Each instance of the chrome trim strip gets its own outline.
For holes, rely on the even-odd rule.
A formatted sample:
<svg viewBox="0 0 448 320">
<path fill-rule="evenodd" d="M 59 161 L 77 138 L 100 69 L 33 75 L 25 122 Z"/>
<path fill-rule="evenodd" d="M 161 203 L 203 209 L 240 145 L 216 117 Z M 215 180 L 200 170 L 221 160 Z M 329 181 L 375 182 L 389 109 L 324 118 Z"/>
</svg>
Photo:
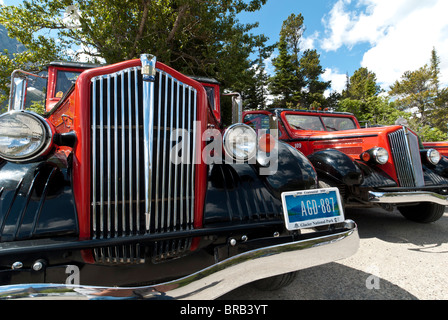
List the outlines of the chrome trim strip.
<svg viewBox="0 0 448 320">
<path fill-rule="evenodd" d="M 29 284 L 0 286 L 0 293 L 10 299 L 22 299 L 50 297 L 67 300 L 80 299 L 160 299 L 210 300 L 217 298 L 241 286 L 257 280 L 304 269 L 328 263 L 347 258 L 356 253 L 359 247 L 359 236 L 356 224 L 350 220 L 345 220 L 345 226 L 346 230 L 320 237 L 269 246 L 243 253 L 217 263 L 209 267 L 180 279 L 164 283 L 149 286 L 133 287 L 100 287 L 79 285 L 51 284 Z M 249 272 L 256 269 L 258 272 Z M 60 291 L 66 289 L 64 293 Z"/>
<path fill-rule="evenodd" d="M 187 168 L 185 185 L 186 193 L 185 191 L 186 203 L 186 219 L 187 225 L 189 225 L 191 221 L 190 217 L 191 213 L 190 202 L 188 201 L 189 195 L 192 190 L 191 191 L 189 187 L 190 185 L 190 171 L 192 164 L 190 163 L 191 159 L 191 151 L 192 151 L 190 146 L 192 142 L 191 139 L 192 126 L 191 115 L 191 88 L 188 88 L 188 143 L 189 144 L 188 149 L 184 149 L 189 151 L 188 152 L 188 157 L 187 164 L 188 164 Z"/>
<path fill-rule="evenodd" d="M 162 198 L 161 207 L 161 211 L 162 213 L 160 219 L 160 226 L 159 228 L 160 232 L 165 232 L 165 212 L 166 214 L 165 207 L 165 201 L 166 179 L 167 181 L 166 172 L 167 152 L 166 148 L 167 142 L 167 130 L 163 130 L 164 134 L 163 135 L 163 142 L 162 177 L 162 185 L 161 200 Z M 165 79 L 164 102 L 164 118 L 163 123 L 165 128 L 167 127 L 168 105 L 168 84 L 169 76 L 165 74 Z"/>
<path fill-rule="evenodd" d="M 114 188 L 114 222 L 115 220 L 114 226 L 115 234 L 118 234 L 118 191 L 119 187 L 118 182 L 119 182 L 118 175 L 118 112 L 117 89 L 118 88 L 117 81 L 117 76 L 115 73 L 114 78 L 114 134 L 114 175 L 115 179 Z"/>
<path fill-rule="evenodd" d="M 132 140 L 133 142 L 132 135 L 132 97 L 131 93 L 132 88 L 131 77 L 131 70 L 128 73 L 128 99 L 129 131 L 128 135 L 129 139 L 128 153 L 129 152 L 128 158 L 129 178 L 128 176 L 129 182 L 129 222 L 128 220 L 129 226 L 130 234 L 134 234 L 133 225 L 133 207 L 132 203 L 133 195 L 133 183 L 132 179 L 133 165 L 133 158 L 132 153 L 133 155 Z"/>
<path fill-rule="evenodd" d="M 176 114 L 176 128 L 179 129 L 180 122 L 179 118 L 180 118 L 179 114 L 180 108 L 180 101 L 179 103 L 180 97 L 180 83 L 178 82 L 175 84 L 177 85 Z M 177 212 L 178 200 L 177 202 L 178 194 L 178 190 L 177 185 L 176 185 L 174 189 L 174 210 L 173 225 L 177 225 Z M 174 177 L 176 184 L 178 183 L 178 171 L 179 166 L 175 164 L 175 172 Z M 176 154 L 178 154 L 179 150 L 179 145 L 177 142 L 175 146 L 176 150 Z"/>
<path fill-rule="evenodd" d="M 122 133 L 121 131 L 122 144 L 121 148 L 122 152 L 122 158 L 124 158 L 126 153 L 125 132 L 125 102 L 124 89 L 125 87 L 124 72 L 121 72 L 121 93 L 122 91 L 121 100 L 121 117 Z M 126 171 L 125 161 L 122 161 L 122 167 L 121 165 L 122 175 L 122 181 L 121 179 L 122 187 L 122 235 L 126 235 L 126 196 L 125 183 L 127 178 L 125 169 Z"/>
<path fill-rule="evenodd" d="M 196 161 L 201 159 L 202 154 L 198 154 L 202 151 L 201 147 L 197 150 L 197 142 L 202 141 L 202 137 L 200 135 L 200 131 L 201 130 L 197 131 L 197 107 L 196 109 L 197 103 L 197 93 L 195 90 L 194 95 L 194 99 L 193 103 L 194 111 L 193 120 L 194 118 L 193 127 L 193 144 L 192 153 L 193 151 L 191 169 L 192 167 L 191 189 L 190 187 L 191 193 L 191 209 L 190 213 L 191 217 L 191 221 L 194 222 L 195 208 L 194 202 L 195 200 L 195 171 Z"/>
<path fill-rule="evenodd" d="M 110 95 L 111 97 L 110 90 L 111 87 L 110 74 L 107 78 L 107 93 L 108 91 L 107 98 L 107 137 L 107 237 L 110 237 L 111 229 L 111 186 L 112 182 L 111 175 L 111 143 L 110 139 L 111 135 L 111 102 Z"/>
<path fill-rule="evenodd" d="M 156 232 L 158 232 L 159 214 L 159 190 L 160 158 L 160 143 L 161 139 L 160 138 L 161 132 L 160 127 L 161 129 L 161 117 L 162 105 L 161 107 L 162 101 L 161 97 L 162 95 L 162 74 L 160 74 L 159 77 L 158 103 L 157 119 L 158 123 L 157 128 L 160 128 L 157 132 L 157 159 L 155 165 L 156 176 L 155 185 L 156 183 L 155 191 L 154 222 L 154 227 Z"/>
<path fill-rule="evenodd" d="M 184 218 L 183 220 L 184 214 L 184 202 L 182 198 L 184 195 L 184 165 L 183 161 L 181 161 L 180 168 L 180 195 L 181 199 L 180 204 L 180 219 L 179 224 L 180 222 L 181 230 L 184 223 Z M 186 109 L 185 103 L 186 105 L 185 96 L 185 87 L 182 83 L 182 129 L 185 130 L 185 107 Z M 184 153 L 187 149 L 188 145 L 186 143 L 186 137 L 182 137 L 182 156 L 183 160 L 185 159 L 184 154 Z"/>
<path fill-rule="evenodd" d="M 399 192 L 379 192 L 369 191 L 369 202 L 383 204 L 397 204 L 412 203 L 429 202 L 438 204 L 448 206 L 448 196 L 426 191 Z"/>
<path fill-rule="evenodd" d="M 136 139 L 135 137 L 136 147 L 135 163 L 136 171 L 136 233 L 138 234 L 140 231 L 140 216 L 139 218 L 140 210 L 140 165 L 139 167 L 140 161 L 140 143 L 139 120 L 139 102 L 138 79 L 138 69 L 134 67 L 135 79 L 134 77 L 135 95 L 134 101 L 135 103 L 135 131 Z M 144 106 L 141 107 L 144 108 Z"/>
<path fill-rule="evenodd" d="M 144 175 L 145 183 L 145 222 L 146 232 L 149 233 L 150 231 L 151 209 L 152 191 L 153 162 L 153 147 L 154 125 L 154 88 L 155 86 L 154 81 L 147 81 L 143 80 L 143 109 L 144 153 L 144 157 L 145 171 Z M 141 58 L 143 65 L 143 60 L 148 58 L 148 55 L 142 55 Z M 155 68 L 157 58 L 153 57 L 152 62 Z"/>
<path fill-rule="evenodd" d="M 167 197 L 168 201 L 167 216 L 167 224 L 169 228 L 171 225 L 171 205 L 172 203 L 170 199 L 172 198 L 172 191 L 171 193 L 172 187 L 172 162 L 170 159 L 169 163 L 168 182 L 168 193 Z M 174 130 L 173 122 L 174 118 L 174 105 L 171 105 L 170 112 L 170 122 L 169 131 L 171 134 Z M 175 79 L 171 77 L 170 76 L 171 84 L 171 97 L 170 95 L 171 102 L 173 102 L 174 96 L 174 89 Z M 171 151 L 172 145 L 171 139 L 169 139 L 169 140 L 165 142 L 169 144 L 169 152 Z M 166 129 L 165 132 L 167 131 Z"/>
<path fill-rule="evenodd" d="M 94 146 L 90 149 L 92 149 L 92 198 L 93 205 L 92 212 L 92 230 L 95 235 L 97 230 L 96 220 L 97 216 L 96 203 L 96 169 L 97 171 L 96 165 L 96 161 L 97 157 L 96 152 L 96 147 Z M 92 121 L 91 119 L 92 144 L 96 145 L 96 87 L 96 81 L 93 81 L 95 79 L 92 79 L 92 92 L 93 92 L 92 97 L 94 98 L 92 102 Z"/>
<path fill-rule="evenodd" d="M 103 78 L 101 78 L 100 81 L 100 128 L 100 157 L 99 155 L 100 161 L 100 199 L 101 204 L 100 209 L 100 238 L 103 238 L 104 234 L 104 204 L 103 206 L 104 200 L 104 156 L 103 158 L 104 152 L 104 137 L 103 108 L 103 97 L 102 93 L 104 88 L 103 82 Z"/>
</svg>

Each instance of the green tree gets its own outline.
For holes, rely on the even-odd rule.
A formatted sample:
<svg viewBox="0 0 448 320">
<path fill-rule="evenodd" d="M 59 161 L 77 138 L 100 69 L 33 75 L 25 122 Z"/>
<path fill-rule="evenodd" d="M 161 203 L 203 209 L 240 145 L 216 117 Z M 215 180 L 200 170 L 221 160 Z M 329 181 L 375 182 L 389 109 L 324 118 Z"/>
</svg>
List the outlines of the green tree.
<svg viewBox="0 0 448 320">
<path fill-rule="evenodd" d="M 433 90 L 431 85 L 433 79 L 431 69 L 426 65 L 415 71 L 406 71 L 403 75 L 400 81 L 396 81 L 391 87 L 389 93 L 391 96 L 395 97 L 398 108 L 402 110 L 410 110 L 419 120 L 415 123 L 419 126 L 430 125 L 429 111 L 434 109 L 436 96 L 437 92 Z"/>
<path fill-rule="evenodd" d="M 376 96 L 381 92 L 381 88 L 377 83 L 376 74 L 368 70 L 368 68 L 362 67 L 354 72 L 353 76 L 347 79 L 346 89 L 342 93 L 343 98 L 347 98 L 364 101 L 371 97 Z"/>
<path fill-rule="evenodd" d="M 402 110 L 410 110 L 413 115 L 409 126 L 421 135 L 423 140 L 429 141 L 440 140 L 446 140 L 447 136 L 447 116 L 448 96 L 446 88 L 440 89 L 439 77 L 440 75 L 440 67 L 439 69 L 440 60 L 435 49 L 431 51 L 430 65 L 426 64 L 422 67 L 414 71 L 407 71 L 402 75 L 401 79 L 393 84 L 390 89 L 389 94 L 396 99 L 397 106 Z"/>
<path fill-rule="evenodd" d="M 303 33 L 305 32 L 304 19 L 302 15 L 291 14 L 283 23 L 280 33 L 280 40 L 277 47 L 279 54 L 273 61 L 273 65 L 275 68 L 275 74 L 271 77 L 270 86 L 271 93 L 279 97 L 275 102 L 277 106 L 308 108 L 316 106 L 320 107 L 327 104 L 324 94 L 325 90 L 329 88 L 331 82 L 324 82 L 320 80 L 323 70 L 320 64 L 320 57 L 316 50 L 306 50 L 302 54 L 300 46 Z"/>
<path fill-rule="evenodd" d="M 275 69 L 275 73 L 270 80 L 270 90 L 272 94 L 278 96 L 275 102 L 276 105 L 284 107 L 288 105 L 297 105 L 298 101 L 294 96 L 298 88 L 302 88 L 304 82 L 298 76 L 298 71 L 296 66 L 294 66 L 291 55 L 288 52 L 288 46 L 284 35 L 281 35 L 278 45 L 278 49 L 279 53 L 277 57 L 273 59 L 273 65 Z"/>
<path fill-rule="evenodd" d="M 381 88 L 377 83 L 376 74 L 364 67 L 360 67 L 351 77 L 347 77 L 346 89 L 342 92 L 342 98 L 338 105 L 337 110 L 355 114 L 359 121 L 367 123 L 371 125 L 392 125 L 400 117 L 410 119 L 410 114 L 397 109 L 394 103 L 390 102 L 388 97 L 380 96 L 382 92 Z"/>
<path fill-rule="evenodd" d="M 246 76 L 243 72 L 250 67 L 249 55 L 266 42 L 267 38 L 262 35 L 253 35 L 250 31 L 258 24 L 240 24 L 236 16 L 242 12 L 256 12 L 268 0 L 221 0 L 205 2 L 201 0 L 143 0 L 137 1 L 103 0 L 25 0 L 20 6 L 1 6 L 0 11 L 0 23 L 8 29 L 9 35 L 25 45 L 27 52 L 22 56 L 14 56 L 12 63 L 2 57 L 2 70 L 10 64 L 29 70 L 30 66 L 44 65 L 54 59 L 71 60 L 78 60 L 81 56 L 86 57 L 92 62 L 103 61 L 110 63 L 136 58 L 141 53 L 151 53 L 156 55 L 159 60 L 186 74 L 212 76 L 223 82 L 224 86 L 232 86 L 243 81 Z"/>
<path fill-rule="evenodd" d="M 243 101 L 245 109 L 257 109 L 259 110 L 266 109 L 267 105 L 268 87 L 269 76 L 266 71 L 266 67 L 265 62 L 266 58 L 272 53 L 274 47 L 268 47 L 264 49 L 259 51 L 258 56 L 251 68 L 247 70 L 248 76 L 250 79 L 245 84 L 241 91 L 243 94 Z"/>
<path fill-rule="evenodd" d="M 324 71 L 320 64 L 320 57 L 316 50 L 306 50 L 300 60 L 300 72 L 303 78 L 306 90 L 301 90 L 301 102 L 302 106 L 307 107 L 307 106 L 315 108 L 322 107 L 327 105 L 327 100 L 324 95 L 325 91 L 331 86 L 331 82 L 325 82 L 320 80 L 320 76 L 322 75 Z"/>
</svg>

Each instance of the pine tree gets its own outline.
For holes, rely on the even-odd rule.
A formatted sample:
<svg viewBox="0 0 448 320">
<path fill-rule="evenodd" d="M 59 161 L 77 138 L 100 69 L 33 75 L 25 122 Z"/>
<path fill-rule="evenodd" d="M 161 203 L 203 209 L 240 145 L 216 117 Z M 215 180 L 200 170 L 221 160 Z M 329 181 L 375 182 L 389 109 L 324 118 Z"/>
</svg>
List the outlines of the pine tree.
<svg viewBox="0 0 448 320">
<path fill-rule="evenodd" d="M 276 71 L 274 76 L 271 77 L 270 82 L 270 90 L 272 94 L 277 96 L 276 103 L 278 107 L 286 107 L 289 105 L 293 104 L 293 98 L 294 94 L 297 90 L 298 79 L 296 78 L 297 74 L 297 70 L 292 61 L 292 56 L 288 52 L 287 44 L 285 36 L 281 36 L 278 45 L 279 56 L 273 59 L 273 65 Z"/>
<path fill-rule="evenodd" d="M 442 138 L 446 139 L 447 125 L 447 120 L 448 112 L 447 108 L 448 104 L 446 89 L 439 89 L 439 83 L 440 67 L 439 69 L 440 60 L 434 48 L 431 53 L 430 65 L 426 64 L 422 67 L 414 71 L 406 71 L 403 75 L 400 81 L 396 81 L 391 87 L 389 94 L 395 98 L 397 106 L 402 110 L 411 110 L 413 114 L 410 124 L 411 128 L 421 134 L 423 140 L 429 141 Z"/>
<path fill-rule="evenodd" d="M 275 68 L 275 74 L 271 78 L 270 85 L 271 93 L 278 96 L 276 106 L 308 109 L 313 106 L 321 107 L 327 104 L 324 93 L 330 86 L 330 82 L 324 82 L 320 80 L 323 70 L 320 64 L 320 57 L 316 50 L 306 50 L 302 55 L 300 47 L 301 39 L 305 30 L 304 19 L 302 15 L 291 14 L 283 23 L 280 35 L 280 40 L 277 48 L 279 53 L 278 57 L 273 60 L 273 64 Z"/>
<path fill-rule="evenodd" d="M 323 72 L 323 69 L 320 64 L 320 57 L 316 50 L 306 50 L 300 60 L 300 71 L 302 76 L 304 80 L 305 86 L 307 90 L 301 92 L 301 104 L 305 107 L 321 108 L 326 105 L 326 99 L 324 95 L 325 91 L 331 86 L 331 82 L 325 82 L 320 80 L 319 78 Z"/>
</svg>

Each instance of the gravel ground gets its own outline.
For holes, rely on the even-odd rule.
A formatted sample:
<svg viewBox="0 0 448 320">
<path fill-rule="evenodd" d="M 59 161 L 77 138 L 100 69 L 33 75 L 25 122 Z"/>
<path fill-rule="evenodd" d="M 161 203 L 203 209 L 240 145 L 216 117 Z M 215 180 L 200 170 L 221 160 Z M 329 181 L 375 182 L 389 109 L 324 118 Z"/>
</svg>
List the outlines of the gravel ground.
<svg viewBox="0 0 448 320">
<path fill-rule="evenodd" d="M 352 209 L 346 211 L 346 217 L 352 219 L 358 224 L 360 239 L 360 248 L 356 254 L 346 259 L 320 266 L 300 271 L 297 277 L 291 285 L 280 290 L 269 292 L 258 291 L 250 285 L 246 285 L 227 294 L 220 298 L 230 300 L 394 300 L 448 300 L 448 210 L 439 221 L 429 224 L 419 224 L 404 219 L 397 211 L 389 212 L 378 209 Z"/>
</svg>

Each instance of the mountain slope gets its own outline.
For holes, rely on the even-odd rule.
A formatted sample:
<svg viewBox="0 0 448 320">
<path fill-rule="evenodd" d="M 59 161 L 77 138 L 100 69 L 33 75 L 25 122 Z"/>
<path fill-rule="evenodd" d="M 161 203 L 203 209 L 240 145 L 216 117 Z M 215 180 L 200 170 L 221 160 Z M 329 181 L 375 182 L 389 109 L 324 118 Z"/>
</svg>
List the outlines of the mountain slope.
<svg viewBox="0 0 448 320">
<path fill-rule="evenodd" d="M 4 26 L 0 25 L 0 52 L 3 52 L 6 48 L 6 51 L 7 49 L 9 54 L 18 53 L 25 51 L 25 47 L 15 39 L 11 39 L 8 35 L 6 28 Z"/>
</svg>

